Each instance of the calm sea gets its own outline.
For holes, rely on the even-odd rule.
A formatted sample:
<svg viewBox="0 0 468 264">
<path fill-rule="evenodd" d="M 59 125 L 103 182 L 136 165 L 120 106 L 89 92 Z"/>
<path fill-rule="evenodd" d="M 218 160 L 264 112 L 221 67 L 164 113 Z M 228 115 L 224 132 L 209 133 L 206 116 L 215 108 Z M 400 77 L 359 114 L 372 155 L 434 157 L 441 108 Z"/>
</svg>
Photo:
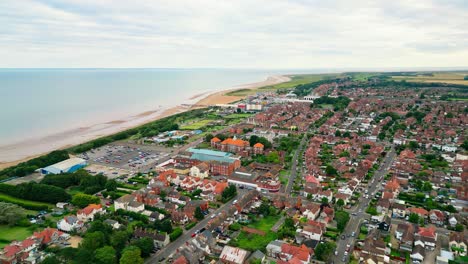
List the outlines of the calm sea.
<svg viewBox="0 0 468 264">
<path fill-rule="evenodd" d="M 165 107 L 178 105 L 186 102 L 192 97 L 201 93 L 225 89 L 238 85 L 262 81 L 276 72 L 260 70 L 170 69 L 0 69 L 0 145 L 10 144 L 27 139 L 98 123 L 110 121 Z"/>
</svg>

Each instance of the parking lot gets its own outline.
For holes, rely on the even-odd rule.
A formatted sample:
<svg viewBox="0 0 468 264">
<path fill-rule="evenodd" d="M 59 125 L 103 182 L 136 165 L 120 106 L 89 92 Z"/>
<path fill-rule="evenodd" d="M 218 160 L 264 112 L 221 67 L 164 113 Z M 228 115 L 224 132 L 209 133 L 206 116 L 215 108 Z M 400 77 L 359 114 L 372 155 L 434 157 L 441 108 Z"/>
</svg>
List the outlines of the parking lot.
<svg viewBox="0 0 468 264">
<path fill-rule="evenodd" d="M 108 178 L 111 179 L 117 178 L 125 175 L 132 176 L 136 173 L 133 171 L 121 168 L 113 167 L 106 165 L 95 164 L 91 164 L 85 168 L 90 174 L 94 175 L 98 174 L 102 174 Z"/>
<path fill-rule="evenodd" d="M 137 172 L 146 172 L 152 170 L 156 165 L 165 161 L 170 158 L 171 155 L 170 150 L 166 150 L 163 148 L 154 148 L 136 145 L 116 145 L 110 144 L 81 154 L 80 157 L 88 161 L 89 164 L 95 164 L 118 169 L 123 169 L 132 173 Z M 114 175 L 121 175 L 119 170 L 109 172 Z"/>
</svg>

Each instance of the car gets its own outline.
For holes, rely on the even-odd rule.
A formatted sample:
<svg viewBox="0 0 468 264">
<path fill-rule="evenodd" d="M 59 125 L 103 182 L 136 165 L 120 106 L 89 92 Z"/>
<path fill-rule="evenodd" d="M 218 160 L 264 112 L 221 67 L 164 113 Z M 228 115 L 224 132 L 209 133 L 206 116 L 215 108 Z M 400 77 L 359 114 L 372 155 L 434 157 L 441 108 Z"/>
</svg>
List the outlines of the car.
<svg viewBox="0 0 468 264">
<path fill-rule="evenodd" d="M 215 215 L 214 214 L 210 216 L 211 219 L 215 218 Z"/>
<path fill-rule="evenodd" d="M 193 237 L 197 236 L 196 235 L 196 233 L 194 233 L 190 236 Z"/>
<path fill-rule="evenodd" d="M 342 262 L 346 262 L 346 256 L 343 256 L 342 261 Z"/>
<path fill-rule="evenodd" d="M 354 230 L 351 234 L 352 237 L 355 237 L 355 233 Z"/>
<path fill-rule="evenodd" d="M 233 204 L 235 204 L 239 201 L 237 199 L 233 201 Z"/>
<path fill-rule="evenodd" d="M 345 235 L 342 235 L 341 238 L 343 240 L 345 240 L 346 236 L 345 238 Z"/>
<path fill-rule="evenodd" d="M 346 250 L 344 253 L 344 256 L 347 256 L 348 254 L 348 252 Z"/>
<path fill-rule="evenodd" d="M 353 211 L 352 215 L 355 216 L 358 214 L 354 212 Z"/>
<path fill-rule="evenodd" d="M 338 255 L 338 251 L 336 250 L 334 254 L 335 254 L 336 257 Z"/>
</svg>

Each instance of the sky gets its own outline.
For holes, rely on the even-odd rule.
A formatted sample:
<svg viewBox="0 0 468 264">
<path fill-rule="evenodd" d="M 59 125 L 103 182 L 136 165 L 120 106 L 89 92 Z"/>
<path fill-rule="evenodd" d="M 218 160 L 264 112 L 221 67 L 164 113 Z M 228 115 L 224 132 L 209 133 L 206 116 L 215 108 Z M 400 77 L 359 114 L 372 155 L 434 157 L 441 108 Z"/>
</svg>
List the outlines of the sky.
<svg viewBox="0 0 468 264">
<path fill-rule="evenodd" d="M 420 67 L 468 67 L 468 1 L 464 0 L 347 0 L 341 1 L 325 0 L 190 0 L 134 0 L 130 1 L 106 0 L 0 0 L 0 68 L 69 68 L 80 67 L 103 68 L 277 68 L 282 69 L 337 68 Z"/>
</svg>

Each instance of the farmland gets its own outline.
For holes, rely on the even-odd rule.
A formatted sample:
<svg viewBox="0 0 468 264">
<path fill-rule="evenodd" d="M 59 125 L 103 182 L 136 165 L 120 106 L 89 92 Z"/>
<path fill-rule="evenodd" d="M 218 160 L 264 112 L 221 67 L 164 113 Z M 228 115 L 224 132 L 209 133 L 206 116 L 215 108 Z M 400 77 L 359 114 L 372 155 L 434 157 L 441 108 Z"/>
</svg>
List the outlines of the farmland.
<svg viewBox="0 0 468 264">
<path fill-rule="evenodd" d="M 464 76 L 468 75 L 468 72 L 437 72 L 439 73 L 427 74 L 419 74 L 404 76 L 392 76 L 391 78 L 398 81 L 405 80 L 411 82 L 424 82 L 428 83 L 435 82 L 446 83 L 457 84 L 468 85 L 468 80 L 464 80 Z"/>
</svg>

